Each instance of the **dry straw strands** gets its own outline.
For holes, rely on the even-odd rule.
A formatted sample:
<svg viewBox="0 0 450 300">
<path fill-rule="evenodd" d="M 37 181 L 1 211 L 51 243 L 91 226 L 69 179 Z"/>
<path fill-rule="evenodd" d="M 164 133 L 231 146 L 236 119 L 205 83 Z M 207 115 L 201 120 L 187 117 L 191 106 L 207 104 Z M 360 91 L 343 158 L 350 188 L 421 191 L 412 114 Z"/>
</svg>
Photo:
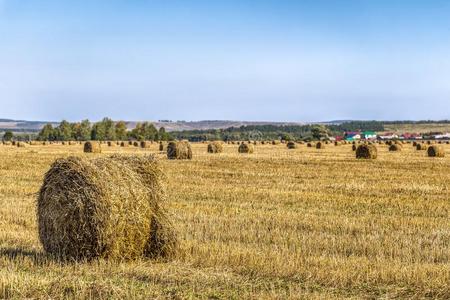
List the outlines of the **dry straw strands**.
<svg viewBox="0 0 450 300">
<path fill-rule="evenodd" d="M 214 142 L 209 143 L 207 147 L 207 152 L 210 153 L 222 153 L 223 151 L 223 147 L 222 143 L 218 141 L 214 141 Z"/>
<path fill-rule="evenodd" d="M 428 147 L 427 151 L 428 157 L 445 157 L 445 151 L 443 147 L 438 145 L 433 145 L 429 147 Z"/>
<path fill-rule="evenodd" d="M 168 144 L 167 149 L 167 155 L 168 159 L 192 159 L 192 152 L 191 145 L 186 141 L 179 141 L 177 142 L 173 141 Z"/>
<path fill-rule="evenodd" d="M 87 141 L 89 142 L 85 142 L 84 147 L 84 152 L 87 153 L 101 153 L 101 147 L 100 143 L 96 142 L 95 142 Z"/>
<path fill-rule="evenodd" d="M 356 150 L 356 158 L 359 159 L 376 159 L 377 157 L 377 149 L 375 145 L 361 144 L 363 145 L 359 145 Z"/>
<path fill-rule="evenodd" d="M 254 145 L 250 144 L 243 143 L 239 146 L 238 151 L 240 153 L 245 153 L 250 154 L 254 153 Z"/>
<path fill-rule="evenodd" d="M 119 260 L 130 259 L 144 256 L 169 258 L 176 252 L 176 237 L 161 205 L 165 199 L 164 190 L 161 180 L 162 174 L 154 157 L 120 156 L 115 156 L 92 159 L 76 157 L 72 157 L 56 160 L 46 175 L 38 197 L 37 210 L 39 237 L 46 252 L 64 260 L 89 260 L 97 258 L 103 258 Z"/>
</svg>

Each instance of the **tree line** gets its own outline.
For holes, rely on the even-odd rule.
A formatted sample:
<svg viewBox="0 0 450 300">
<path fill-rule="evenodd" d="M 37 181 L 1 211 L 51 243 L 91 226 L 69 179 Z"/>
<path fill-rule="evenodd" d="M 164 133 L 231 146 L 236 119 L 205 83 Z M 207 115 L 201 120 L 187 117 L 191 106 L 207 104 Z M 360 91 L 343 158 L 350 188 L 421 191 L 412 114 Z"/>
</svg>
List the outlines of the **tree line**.
<svg viewBox="0 0 450 300">
<path fill-rule="evenodd" d="M 298 125 L 254 125 L 237 127 L 233 127 L 225 129 L 199 130 L 172 132 L 172 136 L 177 139 L 186 139 L 192 141 L 221 140 L 225 141 L 242 140 L 296 140 L 306 140 L 304 141 L 325 139 L 331 136 L 335 136 L 342 135 L 346 132 L 353 131 L 384 131 L 384 126 L 382 122 L 374 121 L 350 121 L 339 124 L 320 124 Z"/>
<path fill-rule="evenodd" d="M 159 140 L 166 141 L 171 139 L 170 134 L 166 132 L 164 127 L 157 129 L 152 123 L 148 122 L 137 123 L 135 128 L 130 131 L 128 130 L 127 123 L 123 121 L 114 121 L 109 118 L 104 118 L 103 120 L 92 124 L 89 120 L 84 120 L 80 122 L 76 122 L 72 123 L 65 120 L 61 121 L 58 126 L 54 127 L 51 123 L 46 124 L 37 135 L 37 140 L 44 141 L 71 141 L 69 140 L 82 141 L 94 140 L 101 141 L 134 140 L 151 140 L 155 141 Z"/>
</svg>

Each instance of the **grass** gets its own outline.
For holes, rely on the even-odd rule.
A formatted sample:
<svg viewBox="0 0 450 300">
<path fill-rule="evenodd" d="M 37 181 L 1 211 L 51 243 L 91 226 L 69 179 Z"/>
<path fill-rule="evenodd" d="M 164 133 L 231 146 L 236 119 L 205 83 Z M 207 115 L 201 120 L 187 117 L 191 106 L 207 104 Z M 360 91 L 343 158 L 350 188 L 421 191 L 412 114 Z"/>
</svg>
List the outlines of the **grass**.
<svg viewBox="0 0 450 300">
<path fill-rule="evenodd" d="M 254 155 L 237 154 L 237 145 L 224 145 L 224 153 L 213 155 L 206 153 L 206 144 L 193 144 L 194 157 L 193 161 L 169 161 L 158 150 L 158 143 L 147 149 L 103 146 L 103 154 L 83 154 L 82 145 L 68 146 L 55 145 L 20 148 L 0 145 L 0 281 L 0 298 L 76 298 L 80 299 L 167 298 L 239 299 L 244 298 L 355 298 L 450 298 L 450 147 L 445 144 L 446 158 L 427 158 L 425 151 L 417 151 L 410 145 L 404 145 L 402 152 L 388 152 L 388 146 L 379 146 L 378 159 L 371 161 L 356 160 L 350 145 L 332 146 L 319 150 L 301 145 L 296 149 L 287 150 L 285 145 L 258 145 Z M 167 176 L 167 188 L 173 219 L 181 240 L 181 253 L 175 261 L 168 263 L 144 260 L 120 263 L 102 261 L 64 265 L 45 256 L 38 240 L 35 212 L 35 195 L 50 164 L 58 157 L 70 155 L 100 156 L 118 152 L 139 153 L 157 152 Z"/>
<path fill-rule="evenodd" d="M 386 124 L 385 127 L 385 131 L 390 132 L 402 133 L 406 132 L 415 133 L 442 132 L 445 133 L 450 132 L 450 124 L 442 123 L 431 124 L 427 123 L 418 123 L 416 124 Z"/>
</svg>

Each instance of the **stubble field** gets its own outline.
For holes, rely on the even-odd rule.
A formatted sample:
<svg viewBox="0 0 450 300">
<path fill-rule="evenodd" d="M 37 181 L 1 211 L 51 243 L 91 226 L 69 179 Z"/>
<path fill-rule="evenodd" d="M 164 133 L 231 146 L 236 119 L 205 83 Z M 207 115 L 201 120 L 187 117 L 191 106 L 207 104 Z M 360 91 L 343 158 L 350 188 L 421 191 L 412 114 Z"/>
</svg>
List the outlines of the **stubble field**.
<svg viewBox="0 0 450 300">
<path fill-rule="evenodd" d="M 45 256 L 38 239 L 35 211 L 36 196 L 45 173 L 56 158 L 72 155 L 85 156 L 80 145 L 65 145 L 31 146 L 24 148 L 0 145 L 0 298 L 135 299 L 166 298 L 260 299 L 265 298 L 450 298 L 450 146 L 445 145 L 446 158 L 428 158 L 425 151 L 417 151 L 410 145 L 404 145 L 402 152 L 389 152 L 386 145 L 378 145 L 378 160 L 356 160 L 350 145 L 329 145 L 320 151 L 300 144 L 298 149 L 288 150 L 285 145 L 257 145 L 255 155 L 237 154 L 237 145 L 225 145 L 224 154 L 207 154 L 205 144 L 193 144 L 194 157 L 193 161 L 168 161 L 155 144 L 149 149 L 109 147 L 103 145 L 103 153 L 88 156 L 107 155 L 113 153 L 157 153 L 165 172 L 170 214 L 180 239 L 180 253 L 172 263 L 144 260 L 121 262 L 98 261 L 89 263 L 64 264 Z"/>
</svg>

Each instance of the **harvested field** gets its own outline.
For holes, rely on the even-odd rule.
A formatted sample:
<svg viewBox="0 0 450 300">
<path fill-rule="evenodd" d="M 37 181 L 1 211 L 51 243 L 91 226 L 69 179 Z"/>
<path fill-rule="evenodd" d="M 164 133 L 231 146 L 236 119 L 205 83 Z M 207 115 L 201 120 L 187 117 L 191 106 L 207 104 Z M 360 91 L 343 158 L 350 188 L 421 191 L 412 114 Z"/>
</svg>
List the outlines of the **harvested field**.
<svg viewBox="0 0 450 300">
<path fill-rule="evenodd" d="M 156 146 L 144 151 L 136 147 L 103 147 L 103 153 L 83 154 L 83 147 L 65 147 L 55 144 L 22 147 L 0 146 L 0 194 L 0 298 L 93 298 L 97 299 L 150 298 L 214 298 L 218 299 L 265 298 L 314 298 L 319 299 L 342 298 L 423 298 L 450 299 L 450 208 L 449 195 L 450 169 L 450 145 L 441 144 L 447 156 L 431 160 L 425 151 L 416 151 L 414 147 L 405 147 L 399 152 L 390 152 L 386 146 L 379 146 L 377 160 L 358 160 L 349 145 L 318 150 L 304 146 L 292 151 L 278 145 L 261 145 L 253 155 L 239 155 L 235 145 L 225 145 L 221 155 L 209 155 L 204 144 L 193 143 L 193 160 L 169 160 Z M 97 261 L 89 263 L 63 264 L 45 255 L 39 240 L 35 210 L 36 196 L 45 174 L 56 159 L 75 155 L 88 158 L 105 157 L 115 153 L 144 155 L 152 152 L 158 157 L 166 179 L 167 208 L 179 238 L 179 254 L 172 262 L 144 259 L 125 262 Z"/>
</svg>

